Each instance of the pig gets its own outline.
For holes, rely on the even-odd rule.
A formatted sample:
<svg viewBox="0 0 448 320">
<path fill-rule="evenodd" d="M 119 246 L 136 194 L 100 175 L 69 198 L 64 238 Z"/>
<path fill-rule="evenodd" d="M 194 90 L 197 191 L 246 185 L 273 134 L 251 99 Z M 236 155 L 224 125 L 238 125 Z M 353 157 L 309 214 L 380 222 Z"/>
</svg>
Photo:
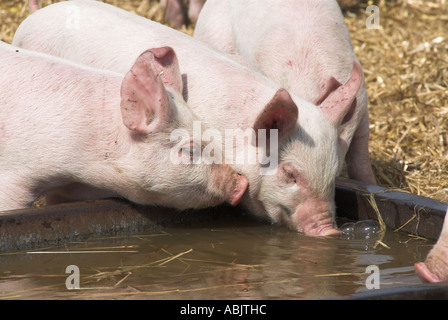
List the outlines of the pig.
<svg viewBox="0 0 448 320">
<path fill-rule="evenodd" d="M 129 71 L 125 75 L 107 70 L 98 70 L 44 54 L 26 50 L 0 42 L 0 63 L 2 72 L 0 76 L 0 181 L 0 211 L 23 208 L 31 205 L 35 199 L 46 193 L 75 184 L 86 186 L 84 194 L 77 188 L 77 194 L 87 198 L 91 190 L 104 197 L 122 197 L 139 204 L 165 206 L 181 210 L 210 207 L 226 202 L 236 206 L 246 189 L 248 181 L 225 164 L 194 163 L 190 161 L 191 153 L 201 149 L 201 142 L 192 140 L 180 146 L 170 139 L 171 131 L 180 128 L 190 132 L 197 117 L 188 107 L 182 97 L 182 85 L 177 58 L 172 48 L 166 47 L 149 49 L 137 57 Z M 172 152 L 186 160 L 180 164 L 170 162 Z M 165 83 L 161 81 L 159 68 L 163 68 Z"/>
<path fill-rule="evenodd" d="M 336 113 L 332 107 L 326 108 L 321 104 L 325 99 L 332 96 L 336 89 L 348 80 L 354 63 L 360 64 L 354 53 L 350 37 L 343 16 L 336 0 L 278 0 L 273 9 L 271 0 L 208 0 L 204 6 L 195 28 L 194 37 L 217 49 L 246 59 L 260 71 L 289 91 L 319 106 L 329 118 L 334 118 Z M 364 79 L 350 110 L 338 123 L 339 131 L 339 174 L 345 159 L 349 178 L 372 184 L 377 184 L 370 163 L 368 144 L 369 136 L 369 122 L 366 89 Z"/>
<path fill-rule="evenodd" d="M 270 151 L 277 156 L 278 164 L 269 166 L 266 174 L 260 172 L 268 165 L 262 162 L 234 161 L 228 164 L 249 179 L 249 186 L 240 203 L 249 213 L 311 236 L 327 236 L 339 233 L 334 222 L 335 207 L 334 200 L 335 179 L 339 165 L 337 151 L 338 128 L 335 124 L 342 121 L 349 111 L 362 82 L 362 73 L 356 62 L 349 80 L 335 90 L 321 105 L 334 111 L 331 120 L 313 104 L 290 93 L 275 82 L 225 54 L 214 50 L 204 43 L 173 29 L 102 2 L 78 0 L 53 4 L 35 12 L 24 20 L 17 30 L 13 40 L 15 45 L 68 59 L 95 67 L 125 73 L 137 55 L 148 47 L 169 46 L 174 48 L 179 59 L 184 86 L 183 97 L 208 128 L 213 128 L 224 135 L 229 130 L 252 130 L 259 135 L 264 132 L 272 132 L 273 139 L 266 142 L 269 147 L 277 134 L 278 146 L 265 148 L 250 136 L 242 142 L 238 140 L 228 149 L 236 155 L 252 150 L 260 154 Z M 227 145 L 223 149 L 225 159 L 229 159 Z"/>
<path fill-rule="evenodd" d="M 444 281 L 448 280 L 448 208 L 445 216 L 441 233 L 437 242 L 431 250 L 426 258 L 425 262 L 417 262 L 414 266 L 416 272 L 420 279 L 424 282 L 428 283 Z"/>
<path fill-rule="evenodd" d="M 165 19 L 172 27 L 176 28 L 180 28 L 184 25 L 186 25 L 186 9 L 183 0 L 161 0 L 160 3 L 162 7 L 165 11 Z M 200 12 L 206 0 L 189 0 L 188 14 L 188 18 L 191 24 L 195 24 L 198 18 Z M 33 11 L 35 11 L 37 7 L 33 6 Z M 38 1 L 36 0 L 30 0 L 33 1 Z"/>
</svg>

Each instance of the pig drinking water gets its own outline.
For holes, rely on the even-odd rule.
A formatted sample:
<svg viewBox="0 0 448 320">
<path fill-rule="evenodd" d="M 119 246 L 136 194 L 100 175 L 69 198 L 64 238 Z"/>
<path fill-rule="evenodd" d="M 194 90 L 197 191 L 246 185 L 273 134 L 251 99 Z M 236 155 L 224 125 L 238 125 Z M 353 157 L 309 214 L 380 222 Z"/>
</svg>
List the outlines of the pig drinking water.
<svg viewBox="0 0 448 320">
<path fill-rule="evenodd" d="M 161 0 L 160 2 L 162 7 L 165 11 L 165 19 L 172 27 L 179 28 L 186 24 L 186 9 L 183 0 Z M 189 0 L 188 11 L 188 18 L 191 23 L 195 24 L 198 18 L 200 12 L 206 0 Z M 31 9 L 35 10 L 36 8 L 35 6 Z"/>
<path fill-rule="evenodd" d="M 204 6 L 196 25 L 194 36 L 219 50 L 239 56 L 246 59 L 262 72 L 296 95 L 320 106 L 330 119 L 339 126 L 339 146 L 340 172 L 345 157 L 349 177 L 375 185 L 375 179 L 371 168 L 368 149 L 369 123 L 366 91 L 364 81 L 358 91 L 350 111 L 344 117 L 336 116 L 339 111 L 335 108 L 322 106 L 322 102 L 334 95 L 335 90 L 349 79 L 354 62 L 358 63 L 353 50 L 349 34 L 342 14 L 336 0 L 282 0 L 275 2 L 275 8 L 270 0 L 208 0 Z M 340 98 L 335 97 L 334 101 Z"/>
<path fill-rule="evenodd" d="M 267 144 L 274 140 L 274 132 L 278 133 L 278 145 L 269 149 L 278 157 L 278 165 L 270 167 L 275 159 L 266 164 L 259 161 L 255 163 L 233 161 L 232 166 L 249 179 L 249 187 L 240 203 L 251 213 L 313 236 L 322 236 L 338 233 L 334 225 L 334 182 L 338 167 L 337 144 L 337 127 L 333 124 L 341 121 L 349 111 L 361 84 L 362 78 L 359 67 L 355 65 L 349 80 L 334 91 L 322 104 L 335 111 L 331 121 L 311 103 L 290 94 L 276 83 L 252 69 L 243 66 L 224 54 L 217 52 L 201 42 L 170 28 L 101 2 L 80 0 L 57 3 L 34 12 L 19 26 L 13 41 L 15 45 L 62 57 L 96 67 L 126 73 L 134 58 L 148 47 L 161 46 L 170 46 L 174 48 L 179 59 L 184 87 L 183 95 L 189 105 L 207 126 L 217 130 L 223 135 L 230 130 L 253 131 L 259 138 L 264 130 L 273 133 Z M 249 134 L 246 139 L 235 141 L 236 156 L 253 150 L 260 155 L 266 151 L 256 144 L 260 141 Z M 264 169 L 270 174 L 259 174 Z"/>
<path fill-rule="evenodd" d="M 419 262 L 414 265 L 415 270 L 417 274 L 423 282 L 437 282 L 444 281 L 448 280 L 448 208 L 445 216 L 443 225 L 441 233 L 437 242 L 428 255 L 425 262 Z"/>
<path fill-rule="evenodd" d="M 88 199 L 93 189 L 95 195 L 124 197 L 137 203 L 160 205 L 182 209 L 207 207 L 226 202 L 236 205 L 247 187 L 247 179 L 239 175 L 226 164 L 195 164 L 190 161 L 191 153 L 201 149 L 201 141 L 188 140 L 185 145 L 177 146 L 175 141 L 170 141 L 170 133 L 178 127 L 191 132 L 196 117 L 188 108 L 181 95 L 182 89 L 178 64 L 174 51 L 167 47 L 148 50 L 139 56 L 125 76 L 111 71 L 98 70 L 39 53 L 35 53 L 0 42 L 0 163 L 0 211 L 21 208 L 30 205 L 39 195 L 72 185 L 77 185 L 77 195 Z M 171 151 L 178 157 L 186 158 L 188 164 L 175 165 L 170 160 Z M 161 79 L 158 70 L 161 66 L 165 74 L 165 85 Z M 85 185 L 85 193 L 81 192 L 78 184 Z"/>
</svg>

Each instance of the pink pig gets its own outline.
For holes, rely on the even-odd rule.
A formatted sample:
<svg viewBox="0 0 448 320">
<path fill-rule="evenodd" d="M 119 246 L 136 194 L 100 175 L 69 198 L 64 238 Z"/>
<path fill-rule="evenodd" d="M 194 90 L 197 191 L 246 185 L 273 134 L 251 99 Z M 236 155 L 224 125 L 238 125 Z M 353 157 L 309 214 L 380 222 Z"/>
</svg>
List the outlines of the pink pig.
<svg viewBox="0 0 448 320">
<path fill-rule="evenodd" d="M 140 204 L 162 205 L 179 209 L 210 207 L 225 202 L 236 206 L 247 188 L 247 178 L 239 175 L 226 164 L 194 164 L 190 160 L 192 150 L 201 150 L 201 142 L 192 140 L 176 149 L 176 144 L 170 140 L 170 133 L 178 127 L 190 132 L 197 117 L 189 109 L 182 97 L 182 86 L 177 59 L 173 49 L 166 47 L 148 50 L 139 56 L 125 76 L 111 71 L 98 70 L 39 53 L 32 52 L 0 42 L 0 63 L 2 71 L 0 75 L 0 182 L 0 211 L 28 207 L 39 195 L 72 185 L 85 185 L 84 194 L 77 188 L 78 197 L 89 198 L 92 189 L 95 195 L 123 197 Z M 170 160 L 171 151 L 185 159 L 187 164 L 173 164 Z M 159 74 L 159 68 L 163 69 L 165 76 L 163 84 Z"/>
<path fill-rule="evenodd" d="M 165 11 L 165 19 L 172 27 L 179 28 L 186 24 L 185 18 L 186 18 L 184 0 L 161 0 L 160 2 L 162 7 Z M 206 0 L 189 0 L 188 12 L 188 16 L 189 20 L 192 24 L 195 24 L 198 18 L 200 12 Z M 32 8 L 35 9 L 36 7 Z"/>
<path fill-rule="evenodd" d="M 344 117 L 340 117 L 337 110 L 330 105 L 323 105 L 327 97 L 331 98 L 337 88 L 350 79 L 353 64 L 358 62 L 353 51 L 351 40 L 340 9 L 336 0 L 278 0 L 273 8 L 271 0 L 208 0 L 205 5 L 196 26 L 194 36 L 219 50 L 236 55 L 248 60 L 260 71 L 293 93 L 319 106 L 329 119 L 339 127 L 339 156 L 340 172 L 345 157 L 349 177 L 372 184 L 376 183 L 370 164 L 368 145 L 369 133 L 369 124 L 366 89 L 363 81 L 349 112 Z M 335 102 L 339 99 L 334 97 Z"/>
<path fill-rule="evenodd" d="M 444 281 L 448 280 L 448 209 L 447 209 L 441 233 L 438 240 L 436 244 L 433 248 L 429 253 L 427 257 L 425 262 L 419 262 L 414 265 L 415 270 L 417 274 L 423 282 L 437 282 Z"/>
<path fill-rule="evenodd" d="M 339 233 L 334 224 L 334 182 L 339 166 L 337 146 L 338 134 L 337 124 L 350 112 L 351 106 L 362 83 L 362 74 L 358 64 L 353 64 L 353 70 L 348 80 L 336 89 L 320 105 L 333 111 L 328 118 L 313 104 L 289 93 L 278 84 L 250 68 L 243 66 L 227 55 L 217 52 L 203 43 L 175 30 L 107 4 L 95 1 L 80 0 L 57 3 L 36 11 L 19 26 L 13 42 L 17 46 L 40 51 L 96 67 L 126 73 L 134 59 L 148 47 L 169 46 L 175 49 L 180 62 L 184 88 L 183 95 L 188 104 L 207 126 L 224 134 L 229 130 L 252 130 L 260 135 L 264 130 L 278 134 L 278 146 L 269 147 L 271 152 L 278 155 L 278 164 L 267 174 L 260 174 L 266 163 L 226 162 L 249 179 L 249 187 L 240 203 L 252 214 L 262 217 L 312 236 L 323 236 Z M 248 142 L 235 142 L 234 149 L 238 157 L 242 150 L 254 150 L 259 155 L 266 151 L 257 145 L 259 141 L 248 136 Z M 269 143 L 276 140 L 269 138 Z M 225 158 L 227 159 L 227 144 Z"/>
</svg>

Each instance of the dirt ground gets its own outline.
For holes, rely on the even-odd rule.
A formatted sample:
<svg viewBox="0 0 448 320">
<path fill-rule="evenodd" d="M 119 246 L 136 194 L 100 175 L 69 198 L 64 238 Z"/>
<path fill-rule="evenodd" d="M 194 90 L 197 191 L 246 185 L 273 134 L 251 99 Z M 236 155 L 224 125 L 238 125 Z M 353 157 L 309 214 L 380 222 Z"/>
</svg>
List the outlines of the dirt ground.
<svg viewBox="0 0 448 320">
<path fill-rule="evenodd" d="M 371 132 L 370 144 L 371 158 L 378 184 L 388 187 L 399 188 L 417 194 L 448 202 L 448 0 L 396 0 L 382 1 L 341 0 L 340 2 L 352 39 L 355 51 L 362 65 L 365 76 L 369 101 L 370 128 Z M 29 14 L 26 0 L 0 1 L 0 40 L 10 43 L 18 26 Z M 151 0 L 103 1 L 163 23 L 163 12 L 158 1 Z M 366 28 L 366 21 L 371 14 L 366 12 L 366 7 L 373 4 L 379 7 L 380 29 Z M 180 31 L 193 34 L 193 26 L 183 27 Z M 41 5 L 45 6 L 57 1 L 41 0 Z"/>
</svg>

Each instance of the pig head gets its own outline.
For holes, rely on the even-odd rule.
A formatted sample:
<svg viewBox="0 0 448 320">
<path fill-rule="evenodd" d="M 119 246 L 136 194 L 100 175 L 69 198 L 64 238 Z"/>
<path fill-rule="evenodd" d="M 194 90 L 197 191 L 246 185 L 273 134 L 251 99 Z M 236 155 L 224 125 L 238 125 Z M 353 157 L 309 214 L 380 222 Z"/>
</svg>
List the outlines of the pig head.
<svg viewBox="0 0 448 320">
<path fill-rule="evenodd" d="M 331 235 L 338 233 L 334 226 L 334 215 L 335 211 L 334 196 L 335 177 L 337 176 L 339 165 L 339 159 L 337 146 L 339 125 L 351 116 L 352 106 L 362 81 L 359 67 L 355 63 L 348 83 L 337 88 L 321 105 L 322 110 L 331 109 L 330 115 L 319 111 L 314 105 L 300 102 L 296 128 L 293 134 L 279 150 L 279 164 L 275 175 L 267 175 L 260 183 L 259 194 L 252 198 L 263 199 L 263 204 L 273 221 L 279 221 L 308 235 L 319 236 Z"/>
<path fill-rule="evenodd" d="M 126 73 L 121 86 L 121 101 L 120 106 L 124 125 L 133 132 L 138 134 L 134 137 L 136 142 L 134 147 L 140 148 L 136 155 L 143 158 L 137 158 L 136 168 L 139 163 L 148 164 L 148 170 L 152 166 L 158 174 L 154 174 L 150 179 L 146 178 L 139 181 L 143 186 L 143 200 L 148 189 L 154 191 L 160 189 L 158 196 L 162 204 L 167 204 L 176 208 L 197 208 L 207 206 L 212 206 L 226 202 L 234 205 L 238 204 L 247 187 L 247 178 L 238 174 L 228 165 L 221 163 L 207 163 L 206 159 L 201 158 L 199 162 L 193 160 L 201 151 L 204 147 L 204 143 L 195 139 L 193 130 L 195 121 L 200 122 L 196 115 L 189 109 L 182 96 L 183 86 L 177 57 L 173 49 L 169 47 L 163 47 L 147 50 L 141 54 L 132 68 Z M 179 128 L 183 129 L 188 138 L 173 146 L 168 143 L 171 139 L 172 133 Z M 221 152 L 221 145 L 216 144 L 212 147 L 217 153 Z M 173 153 L 182 159 L 173 160 Z M 145 202 L 145 200 L 139 201 L 136 197 L 135 202 Z"/>
</svg>

